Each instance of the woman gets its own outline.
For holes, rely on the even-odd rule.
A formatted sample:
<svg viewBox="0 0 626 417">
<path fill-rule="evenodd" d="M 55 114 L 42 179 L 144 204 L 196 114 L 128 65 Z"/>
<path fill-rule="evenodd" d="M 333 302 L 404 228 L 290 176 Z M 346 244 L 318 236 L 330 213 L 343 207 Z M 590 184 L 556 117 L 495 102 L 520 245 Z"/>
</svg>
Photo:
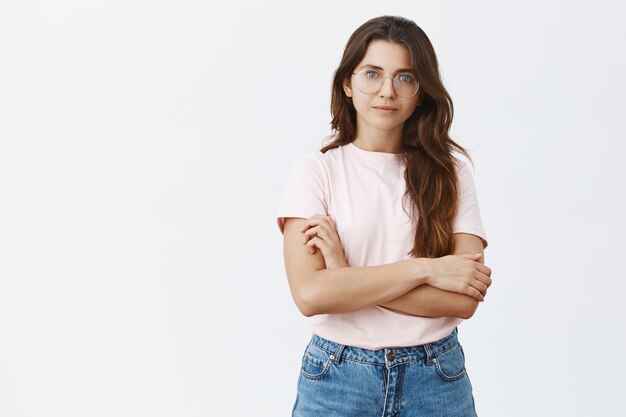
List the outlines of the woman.
<svg viewBox="0 0 626 417">
<path fill-rule="evenodd" d="M 332 93 L 333 139 L 317 153 L 300 158 L 291 169 L 278 214 L 278 225 L 284 236 L 285 267 L 292 295 L 300 312 L 309 318 L 313 334 L 304 352 L 293 416 L 476 416 L 472 388 L 464 366 L 464 354 L 457 337 L 457 325 L 472 316 L 491 284 L 491 269 L 483 264 L 483 249 L 487 247 L 471 173 L 466 164 L 452 154 L 456 150 L 472 160 L 466 151 L 448 136 L 453 113 L 452 102 L 441 81 L 436 56 L 428 37 L 414 22 L 400 17 L 384 16 L 367 21 L 351 35 L 334 78 Z"/>
</svg>

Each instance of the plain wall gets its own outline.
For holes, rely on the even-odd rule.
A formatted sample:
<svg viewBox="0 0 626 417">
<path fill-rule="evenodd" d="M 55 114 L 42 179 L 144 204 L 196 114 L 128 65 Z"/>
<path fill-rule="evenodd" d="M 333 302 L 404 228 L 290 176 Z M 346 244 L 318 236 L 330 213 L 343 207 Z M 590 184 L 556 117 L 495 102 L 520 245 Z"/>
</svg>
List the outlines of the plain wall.
<svg viewBox="0 0 626 417">
<path fill-rule="evenodd" d="M 620 2 L 533 1 L 525 2 L 397 1 L 385 8 L 383 1 L 318 2 L 94 1 L 8 1 L 0 4 L 0 415 L 4 417 L 138 416 L 289 416 L 294 399 L 301 355 L 311 332 L 291 299 L 283 266 L 282 237 L 274 220 L 288 170 L 296 159 L 319 148 L 330 131 L 330 81 L 350 33 L 367 19 L 384 14 L 398 14 L 414 20 L 428 34 L 438 55 L 442 77 L 456 105 L 452 137 L 471 151 L 475 164 L 474 176 L 489 246 L 484 255 L 495 279 L 486 302 L 459 329 L 479 416 L 624 416 L 622 375 L 626 372 L 626 317 L 622 310 L 624 294 L 624 178 L 626 72 L 624 7 Z"/>
</svg>

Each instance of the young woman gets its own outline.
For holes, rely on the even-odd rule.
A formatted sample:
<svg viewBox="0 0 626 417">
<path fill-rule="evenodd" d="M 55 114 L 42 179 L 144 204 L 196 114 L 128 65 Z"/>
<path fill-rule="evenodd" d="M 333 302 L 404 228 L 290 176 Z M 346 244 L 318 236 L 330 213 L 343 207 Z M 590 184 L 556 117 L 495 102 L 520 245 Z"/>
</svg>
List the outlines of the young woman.
<svg viewBox="0 0 626 417">
<path fill-rule="evenodd" d="M 457 325 L 472 316 L 491 284 L 491 271 L 482 261 L 487 242 L 481 221 L 472 175 L 466 163 L 453 154 L 454 150 L 471 159 L 466 150 L 452 140 L 448 134 L 453 114 L 452 102 L 439 77 L 437 58 L 428 37 L 414 22 L 400 17 L 384 16 L 367 21 L 351 35 L 334 78 L 332 92 L 332 140 L 319 151 L 299 159 L 291 168 L 278 214 L 278 225 L 284 236 L 285 267 L 292 295 L 300 312 L 309 318 L 313 334 L 304 352 L 293 416 L 476 416 L 471 384 L 465 369 L 464 354 L 457 337 Z"/>
</svg>

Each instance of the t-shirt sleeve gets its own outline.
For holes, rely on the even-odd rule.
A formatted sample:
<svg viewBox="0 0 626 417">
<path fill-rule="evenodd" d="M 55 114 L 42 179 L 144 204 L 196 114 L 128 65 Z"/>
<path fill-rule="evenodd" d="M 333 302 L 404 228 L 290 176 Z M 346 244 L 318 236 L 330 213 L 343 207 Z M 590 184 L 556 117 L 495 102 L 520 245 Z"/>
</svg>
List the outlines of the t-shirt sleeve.
<svg viewBox="0 0 626 417">
<path fill-rule="evenodd" d="M 483 245 L 483 249 L 488 246 L 487 237 L 482 224 L 476 191 L 473 176 L 466 162 L 459 160 L 457 173 L 460 187 L 459 194 L 459 203 L 457 215 L 453 227 L 453 233 L 468 233 L 473 234 L 481 238 Z"/>
<path fill-rule="evenodd" d="M 277 222 L 280 232 L 284 233 L 284 218 L 291 217 L 307 218 L 317 214 L 328 215 L 327 206 L 327 194 L 325 187 L 323 163 L 317 155 L 307 155 L 294 163 L 288 174 L 284 191 L 277 213 Z"/>
</svg>

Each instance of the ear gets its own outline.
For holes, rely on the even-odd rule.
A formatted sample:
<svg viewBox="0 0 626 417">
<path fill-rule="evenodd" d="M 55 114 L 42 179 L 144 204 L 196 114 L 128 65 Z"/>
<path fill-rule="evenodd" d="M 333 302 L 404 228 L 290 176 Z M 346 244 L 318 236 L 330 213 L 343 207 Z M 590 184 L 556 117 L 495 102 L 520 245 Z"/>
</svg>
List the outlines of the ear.
<svg viewBox="0 0 626 417">
<path fill-rule="evenodd" d="M 347 97 L 352 97 L 352 94 L 351 81 L 349 77 L 345 77 L 343 83 L 343 88 L 345 93 Z"/>
</svg>

